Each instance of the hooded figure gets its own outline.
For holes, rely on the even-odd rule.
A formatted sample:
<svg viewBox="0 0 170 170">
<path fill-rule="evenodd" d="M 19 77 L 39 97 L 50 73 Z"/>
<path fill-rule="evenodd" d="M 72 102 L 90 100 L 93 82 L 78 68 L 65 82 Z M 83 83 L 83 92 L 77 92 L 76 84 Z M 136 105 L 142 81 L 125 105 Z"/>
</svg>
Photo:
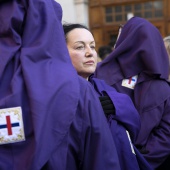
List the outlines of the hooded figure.
<svg viewBox="0 0 170 170">
<path fill-rule="evenodd" d="M 69 55 L 66 46 L 61 23 L 62 11 L 60 5 L 52 0 L 23 0 L 19 1 L 8 0 L 4 1 L 0 1 L 0 169 L 5 170 L 38 170 L 42 169 L 51 170 L 57 169 L 60 170 L 75 170 L 79 169 L 88 170 L 120 169 L 114 142 L 106 121 L 102 108 L 98 99 L 91 86 L 83 79 L 77 76 L 77 74 L 71 63 Z"/>
<path fill-rule="evenodd" d="M 170 88 L 168 82 L 167 82 L 169 70 L 169 63 L 167 54 L 162 37 L 156 27 L 146 20 L 138 17 L 132 17 L 123 27 L 116 43 L 115 49 L 105 60 L 98 64 L 94 77 L 102 79 L 122 93 L 128 94 L 131 98 L 140 115 L 141 121 L 141 128 L 135 144 L 139 150 L 144 156 L 153 168 L 155 169 L 163 163 L 170 153 Z"/>
</svg>

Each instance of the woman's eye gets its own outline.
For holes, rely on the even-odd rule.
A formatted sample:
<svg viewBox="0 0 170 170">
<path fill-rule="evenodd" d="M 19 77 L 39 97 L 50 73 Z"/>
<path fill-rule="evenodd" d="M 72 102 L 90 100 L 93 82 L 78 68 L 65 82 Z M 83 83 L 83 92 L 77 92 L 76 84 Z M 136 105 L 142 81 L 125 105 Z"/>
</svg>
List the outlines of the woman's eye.
<svg viewBox="0 0 170 170">
<path fill-rule="evenodd" d="M 92 49 L 95 49 L 95 46 L 91 46 Z"/>
<path fill-rule="evenodd" d="M 79 46 L 75 48 L 79 50 L 84 48 L 84 46 Z"/>
</svg>

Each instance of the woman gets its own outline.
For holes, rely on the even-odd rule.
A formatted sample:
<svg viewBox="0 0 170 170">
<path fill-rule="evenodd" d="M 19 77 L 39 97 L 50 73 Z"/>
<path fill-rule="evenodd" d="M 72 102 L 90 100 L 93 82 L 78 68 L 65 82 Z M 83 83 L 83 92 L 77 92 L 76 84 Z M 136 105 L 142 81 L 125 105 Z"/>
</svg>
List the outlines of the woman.
<svg viewBox="0 0 170 170">
<path fill-rule="evenodd" d="M 163 38 L 165 46 L 168 54 L 169 60 L 169 67 L 170 65 L 170 36 L 166 36 L 165 38 L 164 36 L 164 40 Z M 170 69 L 169 71 L 169 75 L 168 79 L 170 82 Z"/>
<path fill-rule="evenodd" d="M 169 83 L 167 82 L 169 71 L 169 61 L 162 37 L 157 28 L 145 19 L 138 17 L 132 17 L 122 28 L 114 50 L 106 59 L 99 64 L 95 73 L 95 77 L 103 79 L 110 85 L 117 89 L 119 92 L 124 93 L 130 96 L 141 117 L 141 126 L 139 134 L 135 144 L 150 164 L 155 169 L 161 165 L 170 154 L 170 90 Z M 170 167 L 166 168 L 170 169 Z"/>
<path fill-rule="evenodd" d="M 66 41 L 68 49 L 72 62 L 72 63 L 76 70 L 78 74 L 90 82 L 93 86 L 98 95 L 99 96 L 109 123 L 113 138 L 115 142 L 120 163 L 122 170 L 127 170 L 150 169 L 149 165 L 145 161 L 138 153 L 138 151 L 135 152 L 131 142 L 131 139 L 133 143 L 136 139 L 140 125 L 139 116 L 130 99 L 127 95 L 121 94 L 101 80 L 93 78 L 93 73 L 95 72 L 97 63 L 97 54 L 95 48 L 95 41 L 93 36 L 86 26 L 79 24 L 64 24 L 63 27 Z M 144 161 L 140 164 L 137 159 Z M 135 154 L 138 154 L 137 158 Z M 111 102 L 108 101 L 111 99 Z"/>
<path fill-rule="evenodd" d="M 165 46 L 169 56 L 170 56 L 170 36 L 165 36 L 167 37 L 164 37 L 163 41 L 164 39 L 164 42 Z"/>
</svg>

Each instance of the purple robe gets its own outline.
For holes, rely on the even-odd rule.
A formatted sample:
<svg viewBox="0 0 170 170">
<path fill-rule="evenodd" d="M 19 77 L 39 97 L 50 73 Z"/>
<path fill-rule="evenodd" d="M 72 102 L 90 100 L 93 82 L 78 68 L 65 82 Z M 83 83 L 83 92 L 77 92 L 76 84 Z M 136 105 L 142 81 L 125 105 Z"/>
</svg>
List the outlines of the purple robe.
<svg viewBox="0 0 170 170">
<path fill-rule="evenodd" d="M 60 5 L 52 0 L 32 0 L 10 1 L 6 0 L 0 2 L 0 90 L 0 109 L 16 107 L 21 107 L 24 127 L 23 130 L 25 134 L 25 140 L 17 142 L 13 140 L 12 142 L 0 145 L 0 169 L 5 170 L 37 170 L 44 169 L 75 170 L 79 169 L 90 170 L 109 169 L 120 169 L 114 142 L 99 101 L 93 89 L 86 81 L 79 78 L 71 62 L 66 45 L 62 26 L 61 22 L 62 12 Z M 0 127 L 5 129 L 1 121 Z"/>
<path fill-rule="evenodd" d="M 141 128 L 137 139 L 135 143 L 138 148 L 150 164 L 154 169 L 163 163 L 170 153 L 170 88 L 168 82 L 167 82 L 169 70 L 169 65 L 168 56 L 164 44 L 162 37 L 156 27 L 146 20 L 138 17 L 132 17 L 123 27 L 120 36 L 116 44 L 115 49 L 106 59 L 99 64 L 95 73 L 95 77 L 103 79 L 110 85 L 117 89 L 118 91 L 129 95 L 133 101 L 135 106 L 140 114 L 141 122 Z M 136 80 L 134 88 L 130 88 L 124 85 L 123 82 L 128 80 L 131 84 L 132 77 L 137 75 L 138 77 Z"/>
<path fill-rule="evenodd" d="M 50 159 L 46 164 L 45 168 L 50 170 L 57 166 L 58 169 L 75 170 L 79 169 L 84 170 L 111 170 L 115 169 L 118 170 L 122 170 L 120 167 L 117 153 L 117 149 L 114 142 L 112 137 L 110 135 L 110 131 L 104 115 L 101 111 L 101 106 L 98 98 L 94 90 L 91 86 L 87 81 L 80 77 L 79 81 L 81 86 L 80 91 L 81 95 L 78 104 L 75 117 L 71 125 L 70 129 L 68 133 L 65 137 L 66 138 L 65 142 L 62 142 L 63 147 L 59 146 L 59 150 L 52 155 Z M 67 148 L 67 152 L 65 151 Z"/>
<path fill-rule="evenodd" d="M 89 80 L 95 89 L 99 96 L 103 96 L 106 94 L 109 96 L 113 103 L 115 108 L 115 114 L 110 115 L 106 118 L 108 118 L 108 123 L 115 143 L 118 154 L 121 170 L 152 170 L 152 169 L 148 163 L 135 147 L 133 143 L 134 143 L 138 135 L 140 127 L 140 118 L 138 113 L 136 109 L 135 108 L 133 103 L 128 95 L 117 92 L 114 88 L 108 85 L 102 80 L 94 78 L 93 79 L 93 74 L 89 79 Z"/>
</svg>

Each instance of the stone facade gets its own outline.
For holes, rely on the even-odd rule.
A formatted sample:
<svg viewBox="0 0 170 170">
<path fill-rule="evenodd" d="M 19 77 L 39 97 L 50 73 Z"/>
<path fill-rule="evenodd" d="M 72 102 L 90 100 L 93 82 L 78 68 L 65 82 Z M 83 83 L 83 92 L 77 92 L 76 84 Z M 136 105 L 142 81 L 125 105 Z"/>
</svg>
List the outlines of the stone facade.
<svg viewBox="0 0 170 170">
<path fill-rule="evenodd" d="M 63 12 L 63 17 L 62 22 L 75 23 L 79 23 L 83 24 L 87 26 L 89 26 L 88 8 L 88 0 L 55 0 L 62 6 Z"/>
</svg>

